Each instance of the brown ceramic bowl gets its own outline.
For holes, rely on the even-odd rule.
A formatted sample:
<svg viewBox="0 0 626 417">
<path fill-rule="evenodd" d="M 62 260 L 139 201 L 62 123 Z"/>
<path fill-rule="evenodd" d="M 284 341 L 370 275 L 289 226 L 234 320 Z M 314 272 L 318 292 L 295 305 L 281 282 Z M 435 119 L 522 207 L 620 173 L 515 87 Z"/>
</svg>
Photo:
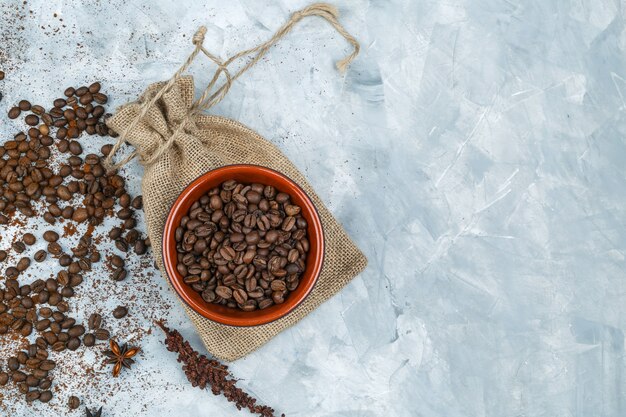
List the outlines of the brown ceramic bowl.
<svg viewBox="0 0 626 417">
<path fill-rule="evenodd" d="M 183 301 L 199 314 L 218 323 L 234 326 L 255 326 L 268 323 L 287 315 L 301 303 L 311 291 L 317 280 L 322 268 L 324 253 L 324 238 L 322 226 L 317 210 L 305 192 L 289 178 L 271 169 L 254 165 L 230 165 L 207 172 L 189 185 L 175 201 L 166 220 L 163 238 L 163 260 L 166 271 L 172 285 Z M 301 207 L 301 213 L 308 223 L 307 231 L 310 247 L 306 262 L 306 271 L 302 274 L 298 287 L 288 295 L 284 303 L 263 309 L 249 312 L 205 302 L 199 293 L 183 282 L 183 278 L 176 270 L 177 257 L 176 244 L 174 235 L 182 217 L 186 215 L 191 205 L 212 188 L 230 179 L 246 183 L 254 182 L 273 186 L 278 190 L 289 194 L 293 202 Z"/>
</svg>

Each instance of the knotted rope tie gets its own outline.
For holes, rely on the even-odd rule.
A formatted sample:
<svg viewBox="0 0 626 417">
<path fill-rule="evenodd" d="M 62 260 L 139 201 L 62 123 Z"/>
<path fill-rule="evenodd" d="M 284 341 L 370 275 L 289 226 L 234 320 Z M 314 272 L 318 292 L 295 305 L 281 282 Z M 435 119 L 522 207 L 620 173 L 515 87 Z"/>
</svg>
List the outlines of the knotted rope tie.
<svg viewBox="0 0 626 417">
<path fill-rule="evenodd" d="M 179 134 L 183 132 L 187 126 L 189 122 L 193 122 L 192 115 L 196 113 L 192 111 L 183 119 L 166 141 L 162 143 L 159 147 L 150 157 L 145 159 L 141 158 L 141 163 L 144 165 L 150 165 L 157 161 L 162 155 L 170 150 Z"/>
</svg>

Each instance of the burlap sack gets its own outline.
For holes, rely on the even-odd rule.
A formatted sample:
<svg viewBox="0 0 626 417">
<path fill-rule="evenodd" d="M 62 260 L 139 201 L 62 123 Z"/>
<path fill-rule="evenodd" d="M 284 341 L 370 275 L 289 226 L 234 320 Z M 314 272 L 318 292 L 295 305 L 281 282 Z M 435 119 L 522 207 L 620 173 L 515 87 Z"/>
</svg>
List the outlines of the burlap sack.
<svg viewBox="0 0 626 417">
<path fill-rule="evenodd" d="M 194 102 L 194 85 L 192 77 L 180 75 L 195 56 L 193 53 L 187 63 L 169 82 L 150 85 L 138 101 L 122 106 L 107 123 L 114 131 L 123 133 L 118 144 L 125 140 L 135 148 L 136 153 L 144 167 L 142 186 L 145 214 L 148 231 L 157 264 L 165 276 L 161 248 L 164 224 L 172 203 L 184 188 L 199 176 L 212 169 L 231 164 L 254 164 L 268 167 L 287 175 L 304 189 L 318 209 L 325 233 L 325 256 L 321 275 L 312 292 L 299 307 L 285 317 L 269 324 L 253 327 L 232 327 L 219 324 L 200 316 L 183 303 L 185 309 L 195 325 L 208 351 L 215 356 L 224 360 L 235 360 L 251 352 L 288 327 L 292 326 L 341 289 L 366 266 L 366 259 L 331 214 L 296 167 L 271 143 L 240 123 L 226 118 L 200 114 L 205 99 L 213 100 L 220 95 L 210 96 L 206 91 L 202 99 Z M 321 16 L 340 27 L 335 19 L 337 11 L 327 5 L 314 5 L 294 15 L 282 29 L 309 15 Z M 281 36 L 288 30 L 252 51 L 261 55 Z M 202 30 L 194 39 L 196 51 L 203 51 L 202 42 Z M 224 63 L 210 56 L 220 67 L 217 75 L 225 72 L 230 60 Z M 240 71 L 234 78 L 225 73 L 227 90 L 231 81 L 244 71 Z M 342 62 L 343 67 L 349 63 L 350 57 Z M 130 157 L 121 162 L 126 164 Z"/>
</svg>

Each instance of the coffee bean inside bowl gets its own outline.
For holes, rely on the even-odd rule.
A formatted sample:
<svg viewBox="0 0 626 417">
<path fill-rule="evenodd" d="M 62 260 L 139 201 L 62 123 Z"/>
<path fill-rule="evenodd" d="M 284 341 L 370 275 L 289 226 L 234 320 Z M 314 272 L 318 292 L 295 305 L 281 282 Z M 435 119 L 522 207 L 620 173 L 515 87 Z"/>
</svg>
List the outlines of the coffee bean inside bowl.
<svg viewBox="0 0 626 417">
<path fill-rule="evenodd" d="M 177 255 L 177 272 L 183 277 L 183 281 L 202 296 L 204 301 L 247 311 L 262 309 L 285 302 L 290 293 L 298 287 L 301 276 L 305 270 L 309 244 L 307 236 L 307 222 L 301 214 L 301 208 L 292 202 L 290 196 L 270 186 L 257 183 L 245 184 L 231 179 L 212 189 L 192 204 L 186 216 L 182 218 L 175 232 Z"/>
</svg>

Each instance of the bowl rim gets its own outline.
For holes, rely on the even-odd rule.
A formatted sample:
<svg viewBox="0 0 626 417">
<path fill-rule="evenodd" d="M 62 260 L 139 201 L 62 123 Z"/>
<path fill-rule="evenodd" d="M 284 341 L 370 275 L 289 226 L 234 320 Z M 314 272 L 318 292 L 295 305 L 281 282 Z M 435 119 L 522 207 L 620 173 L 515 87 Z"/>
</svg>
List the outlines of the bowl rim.
<svg viewBox="0 0 626 417">
<path fill-rule="evenodd" d="M 208 171 L 200 175 L 185 187 L 171 205 L 167 215 L 163 229 L 161 248 L 163 265 L 166 275 L 178 298 L 196 313 L 207 319 L 222 325 L 233 327 L 253 327 L 268 324 L 287 316 L 303 303 L 313 290 L 316 285 L 323 268 L 325 259 L 325 238 L 324 227 L 318 209 L 304 189 L 288 176 L 274 169 L 254 164 L 229 164 Z M 188 298 L 182 288 L 184 284 L 182 280 L 174 279 L 175 273 L 174 260 L 170 257 L 167 248 L 167 237 L 172 238 L 176 228 L 173 224 L 173 216 L 175 211 L 191 193 L 205 182 L 206 178 L 220 171 L 234 171 L 239 168 L 250 168 L 270 173 L 279 177 L 293 186 L 301 195 L 304 200 L 310 205 L 313 223 L 313 227 L 319 231 L 319 245 L 318 256 L 313 264 L 314 268 L 309 286 L 296 303 L 284 309 L 258 317 L 241 318 L 225 315 L 201 308 L 200 304 Z"/>
</svg>

